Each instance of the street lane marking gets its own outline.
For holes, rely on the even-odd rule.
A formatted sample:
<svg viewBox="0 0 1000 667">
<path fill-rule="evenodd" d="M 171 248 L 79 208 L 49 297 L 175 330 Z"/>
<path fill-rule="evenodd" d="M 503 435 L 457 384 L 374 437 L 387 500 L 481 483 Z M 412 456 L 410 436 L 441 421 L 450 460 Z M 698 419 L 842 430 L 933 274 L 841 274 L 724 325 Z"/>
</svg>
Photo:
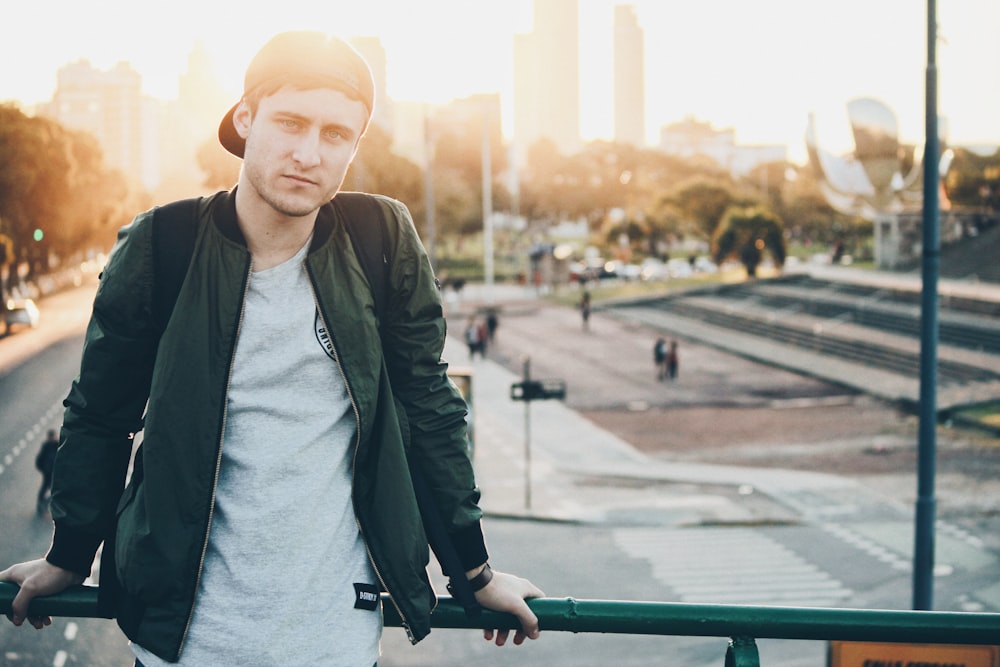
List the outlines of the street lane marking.
<svg viewBox="0 0 1000 667">
<path fill-rule="evenodd" d="M 38 440 L 41 433 L 52 426 L 48 426 L 57 415 L 62 408 L 62 399 L 50 407 L 40 419 L 28 429 L 24 437 L 20 438 L 15 446 L 4 456 L 2 465 L 0 465 L 0 475 L 2 475 L 25 450 L 29 448 L 31 442 Z"/>
<path fill-rule="evenodd" d="M 884 521 L 852 523 L 849 527 L 841 524 L 823 524 L 821 528 L 839 539 L 899 571 L 912 572 L 913 524 L 905 521 L 888 522 Z M 984 549 L 982 540 L 963 529 L 943 521 L 937 521 L 935 525 L 938 530 L 935 542 L 935 576 L 947 576 L 957 570 L 975 571 L 996 566 L 997 560 L 988 550 Z"/>
<path fill-rule="evenodd" d="M 853 595 L 853 591 L 827 573 L 781 544 L 752 530 L 689 529 L 667 530 L 660 528 L 624 528 L 614 531 L 614 540 L 629 556 L 648 561 L 656 579 L 670 588 L 685 602 L 749 604 L 771 604 L 813 606 L 832 606 Z"/>
</svg>

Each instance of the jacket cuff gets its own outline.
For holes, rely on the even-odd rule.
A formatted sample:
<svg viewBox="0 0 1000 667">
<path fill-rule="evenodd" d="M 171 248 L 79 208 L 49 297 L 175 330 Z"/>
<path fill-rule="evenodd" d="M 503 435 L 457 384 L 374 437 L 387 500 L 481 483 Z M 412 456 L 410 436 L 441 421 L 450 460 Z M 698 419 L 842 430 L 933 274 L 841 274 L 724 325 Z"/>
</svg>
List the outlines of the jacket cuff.
<svg viewBox="0 0 1000 667">
<path fill-rule="evenodd" d="M 450 535 L 464 570 L 469 570 L 481 565 L 489 559 L 482 528 L 479 521 Z M 453 573 L 444 573 L 449 576 Z"/>
<path fill-rule="evenodd" d="M 86 577 L 90 576 L 93 561 L 102 539 L 98 537 L 56 524 L 52 542 L 45 559 L 51 564 Z"/>
</svg>

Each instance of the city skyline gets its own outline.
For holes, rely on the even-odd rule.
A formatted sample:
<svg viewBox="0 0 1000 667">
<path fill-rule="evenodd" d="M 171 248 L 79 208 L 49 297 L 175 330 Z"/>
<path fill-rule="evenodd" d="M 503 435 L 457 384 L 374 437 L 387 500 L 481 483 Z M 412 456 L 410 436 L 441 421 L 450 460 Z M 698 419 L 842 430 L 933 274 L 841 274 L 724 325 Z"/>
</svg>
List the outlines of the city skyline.
<svg viewBox="0 0 1000 667">
<path fill-rule="evenodd" d="M 787 144 L 792 161 L 804 162 L 804 135 L 809 112 L 818 115 L 820 140 L 839 151 L 850 147 L 845 104 L 854 97 L 878 97 L 897 112 L 903 142 L 922 142 L 926 53 L 926 3 L 903 0 L 820 2 L 765 0 L 750 4 L 731 0 L 684 3 L 665 0 L 580 0 L 580 133 L 584 140 L 613 138 L 613 6 L 633 5 L 646 42 L 646 144 L 656 145 L 662 127 L 691 116 L 720 128 L 734 128 L 740 144 Z M 0 56 L 9 64 L 0 88 L 0 100 L 16 99 L 28 105 L 50 100 L 59 68 L 83 58 L 99 69 L 127 60 L 142 76 L 144 93 L 163 99 L 176 98 L 177 82 L 196 43 L 203 42 L 230 97 L 239 96 L 245 64 L 263 41 L 282 29 L 339 25 L 330 31 L 347 36 L 378 36 L 387 53 L 387 90 L 393 100 L 441 103 L 479 93 L 501 93 L 504 129 L 509 138 L 513 120 L 513 48 L 515 35 L 532 32 L 532 0 L 501 2 L 441 0 L 423 2 L 418 16 L 407 3 L 376 0 L 360 7 L 340 2 L 317 3 L 293 0 L 283 3 L 281 16 L 228 13 L 222 6 L 178 0 L 170 11 L 112 0 L 78 3 L 44 0 L 4 11 L 9 18 L 0 29 Z M 960 0 L 938 4 L 939 112 L 948 119 L 951 144 L 1000 144 L 1000 45 L 994 37 L 1000 30 L 1000 4 L 992 0 Z M 109 26 L 102 29 L 101 16 L 109 16 Z M 400 20 L 386 20 L 395 12 Z"/>
</svg>

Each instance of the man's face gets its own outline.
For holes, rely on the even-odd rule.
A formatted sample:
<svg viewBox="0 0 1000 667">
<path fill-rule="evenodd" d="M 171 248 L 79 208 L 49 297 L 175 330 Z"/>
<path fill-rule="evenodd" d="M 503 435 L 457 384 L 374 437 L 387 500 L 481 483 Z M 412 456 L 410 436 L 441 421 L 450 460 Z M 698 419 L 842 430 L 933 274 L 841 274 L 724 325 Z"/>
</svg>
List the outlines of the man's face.
<svg viewBox="0 0 1000 667">
<path fill-rule="evenodd" d="M 339 189 L 357 149 L 367 118 L 367 111 L 363 104 L 338 91 L 330 89 L 301 90 L 285 86 L 272 95 L 262 98 L 254 115 L 245 101 L 234 115 L 234 123 L 240 135 L 246 139 L 241 187 L 250 187 L 268 205 L 282 215 L 296 217 L 309 215 L 331 199 Z"/>
</svg>

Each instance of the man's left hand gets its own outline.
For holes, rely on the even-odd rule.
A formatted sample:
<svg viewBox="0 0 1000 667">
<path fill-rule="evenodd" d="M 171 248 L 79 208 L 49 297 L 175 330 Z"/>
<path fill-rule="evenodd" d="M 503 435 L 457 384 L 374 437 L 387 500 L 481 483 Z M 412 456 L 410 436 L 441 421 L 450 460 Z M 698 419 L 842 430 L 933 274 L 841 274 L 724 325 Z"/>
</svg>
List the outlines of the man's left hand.
<svg viewBox="0 0 1000 667">
<path fill-rule="evenodd" d="M 526 638 L 538 639 L 540 632 L 537 618 L 526 603 L 526 599 L 543 597 L 544 593 L 528 580 L 506 573 L 495 571 L 492 580 L 483 588 L 475 593 L 476 600 L 483 607 L 494 611 L 510 613 L 517 617 L 521 626 L 515 633 L 513 642 L 516 646 L 522 644 Z M 510 630 L 504 629 L 498 630 L 486 629 L 483 635 L 488 642 L 494 639 L 497 646 L 503 646 L 507 642 Z"/>
</svg>

